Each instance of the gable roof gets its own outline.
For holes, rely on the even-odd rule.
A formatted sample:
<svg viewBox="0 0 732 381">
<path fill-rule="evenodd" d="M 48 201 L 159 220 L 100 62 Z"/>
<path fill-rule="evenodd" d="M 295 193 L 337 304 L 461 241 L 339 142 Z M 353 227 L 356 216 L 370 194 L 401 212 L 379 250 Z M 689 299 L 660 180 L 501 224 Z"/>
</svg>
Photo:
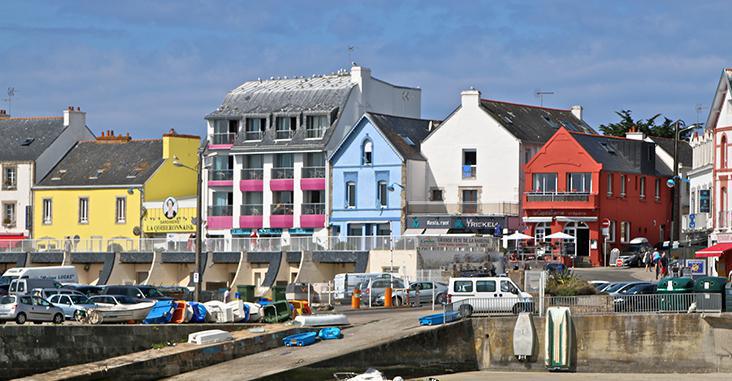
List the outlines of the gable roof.
<svg viewBox="0 0 732 381">
<path fill-rule="evenodd" d="M 571 132 L 580 132 L 590 134 L 598 133 L 582 120 L 574 116 L 570 110 L 556 109 L 491 100 L 481 99 L 480 104 L 482 109 L 491 115 L 496 121 L 502 125 L 513 135 L 524 142 L 542 144 L 549 140 L 561 125 Z"/>
<path fill-rule="evenodd" d="M 143 184 L 160 166 L 164 162 L 162 150 L 163 146 L 161 139 L 153 139 L 149 140 L 133 140 L 126 142 L 83 141 L 76 144 L 45 178 L 38 183 L 40 187 L 98 186 L 127 185 Z"/>
<path fill-rule="evenodd" d="M 58 137 L 65 129 L 63 117 L 31 117 L 27 118 L 0 118 L 0 161 L 29 161 L 36 160 Z"/>
<path fill-rule="evenodd" d="M 678 140 L 678 157 L 679 163 L 681 163 L 683 167 L 691 168 L 693 160 L 693 150 L 689 143 L 683 140 Z M 652 137 L 648 137 L 657 144 L 661 148 L 673 158 L 674 152 L 674 138 L 667 138 L 651 136 Z"/>
<path fill-rule="evenodd" d="M 603 165 L 603 170 L 607 171 L 629 173 L 652 175 L 668 175 L 668 173 L 659 173 L 655 165 L 656 156 L 654 143 L 634 139 L 630 139 L 593 134 L 587 134 L 574 132 L 570 134 L 585 150 L 595 161 Z"/>
<path fill-rule="evenodd" d="M 375 113 L 366 113 L 369 120 L 380 130 L 393 146 L 405 160 L 425 160 L 420 151 L 420 144 L 429 133 L 429 128 L 431 120 L 404 117 Z"/>
</svg>

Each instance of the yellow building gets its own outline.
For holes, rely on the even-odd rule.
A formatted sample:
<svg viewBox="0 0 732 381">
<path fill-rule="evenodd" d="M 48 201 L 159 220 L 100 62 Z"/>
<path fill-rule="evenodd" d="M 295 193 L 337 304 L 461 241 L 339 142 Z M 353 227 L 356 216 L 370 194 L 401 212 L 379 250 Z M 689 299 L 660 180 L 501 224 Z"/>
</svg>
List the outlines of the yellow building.
<svg viewBox="0 0 732 381">
<path fill-rule="evenodd" d="M 45 241 L 37 249 L 56 249 L 80 251 L 128 251 L 147 250 L 152 248 L 138 247 L 140 234 L 165 237 L 168 233 L 190 234 L 194 232 L 195 209 L 179 207 L 178 200 L 195 198 L 198 158 L 199 136 L 179 135 L 172 130 L 160 139 L 133 140 L 128 136 L 115 136 L 111 131 L 92 141 L 79 142 L 33 190 L 33 230 L 35 239 Z M 160 211 L 154 210 L 148 212 L 144 205 L 160 205 Z M 165 217 L 164 206 L 167 198 L 169 218 Z"/>
</svg>

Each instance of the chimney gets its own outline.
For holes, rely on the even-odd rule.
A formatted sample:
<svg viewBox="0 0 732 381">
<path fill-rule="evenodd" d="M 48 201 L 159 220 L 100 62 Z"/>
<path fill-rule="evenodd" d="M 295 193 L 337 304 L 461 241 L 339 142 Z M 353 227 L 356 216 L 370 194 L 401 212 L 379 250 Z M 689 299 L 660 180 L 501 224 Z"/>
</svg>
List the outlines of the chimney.
<svg viewBox="0 0 732 381">
<path fill-rule="evenodd" d="M 129 133 L 125 135 L 121 135 L 115 136 L 113 130 L 101 131 L 101 135 L 96 138 L 96 142 L 111 143 L 125 143 L 131 141 L 132 139 Z"/>
<path fill-rule="evenodd" d="M 461 106 L 464 108 L 470 107 L 475 108 L 479 107 L 480 103 L 481 93 L 477 90 L 472 87 L 468 90 L 461 91 Z"/>
<path fill-rule="evenodd" d="M 583 120 L 582 116 L 583 112 L 583 107 L 580 105 L 575 105 L 571 107 L 571 112 L 577 119 L 582 120 Z"/>
<path fill-rule="evenodd" d="M 10 116 L 5 109 L 0 109 L 0 119 L 6 118 L 10 118 Z"/>
<path fill-rule="evenodd" d="M 353 66 L 350 73 L 351 75 L 351 82 L 357 84 L 361 87 L 366 80 L 371 78 L 371 71 L 369 68 L 358 66 Z"/>
<path fill-rule="evenodd" d="M 75 109 L 70 105 L 64 112 L 64 126 L 70 126 L 74 128 L 82 129 L 86 127 L 86 113 L 80 111 L 80 106 Z"/>
<path fill-rule="evenodd" d="M 628 139 L 637 140 L 641 140 L 641 141 L 645 139 L 645 136 L 643 132 L 637 131 L 637 129 L 633 127 L 627 132 L 625 137 Z"/>
</svg>

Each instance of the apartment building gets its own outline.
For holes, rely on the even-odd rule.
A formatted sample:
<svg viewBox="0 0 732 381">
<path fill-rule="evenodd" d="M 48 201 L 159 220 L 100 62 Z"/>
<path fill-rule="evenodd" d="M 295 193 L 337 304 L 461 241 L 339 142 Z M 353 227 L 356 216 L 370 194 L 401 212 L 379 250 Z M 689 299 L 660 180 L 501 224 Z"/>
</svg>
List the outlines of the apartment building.
<svg viewBox="0 0 732 381">
<path fill-rule="evenodd" d="M 689 143 L 692 150 L 692 165 L 687 174 L 689 191 L 689 208 L 688 213 L 683 215 L 681 227 L 683 235 L 688 242 L 706 244 L 713 227 L 712 211 L 713 175 L 714 132 L 710 129 L 706 129 L 700 133 L 693 133 Z"/>
</svg>

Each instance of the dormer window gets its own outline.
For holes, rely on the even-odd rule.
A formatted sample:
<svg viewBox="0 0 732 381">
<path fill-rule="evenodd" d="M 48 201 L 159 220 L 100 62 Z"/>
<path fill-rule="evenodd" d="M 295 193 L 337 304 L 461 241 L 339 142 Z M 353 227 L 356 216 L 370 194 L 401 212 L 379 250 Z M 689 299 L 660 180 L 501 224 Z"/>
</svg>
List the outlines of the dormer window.
<svg viewBox="0 0 732 381">
<path fill-rule="evenodd" d="M 363 144 L 363 165 L 372 165 L 373 163 L 373 145 L 371 141 L 370 140 L 366 140 Z"/>
<path fill-rule="evenodd" d="M 325 132 L 329 125 L 329 115 L 310 115 L 306 117 L 306 138 L 313 139 L 322 138 Z"/>
<path fill-rule="evenodd" d="M 266 122 L 266 118 L 246 118 L 246 131 L 245 140 L 249 141 L 252 140 L 261 140 L 264 134 Z"/>
<path fill-rule="evenodd" d="M 296 128 L 297 122 L 297 117 L 279 116 L 275 118 L 276 130 L 276 134 L 275 139 L 281 140 L 285 140 L 292 139 Z"/>
<path fill-rule="evenodd" d="M 237 120 L 229 120 L 223 119 L 214 121 L 214 133 L 212 139 L 213 144 L 233 144 L 235 137 L 238 131 L 239 121 Z"/>
</svg>

